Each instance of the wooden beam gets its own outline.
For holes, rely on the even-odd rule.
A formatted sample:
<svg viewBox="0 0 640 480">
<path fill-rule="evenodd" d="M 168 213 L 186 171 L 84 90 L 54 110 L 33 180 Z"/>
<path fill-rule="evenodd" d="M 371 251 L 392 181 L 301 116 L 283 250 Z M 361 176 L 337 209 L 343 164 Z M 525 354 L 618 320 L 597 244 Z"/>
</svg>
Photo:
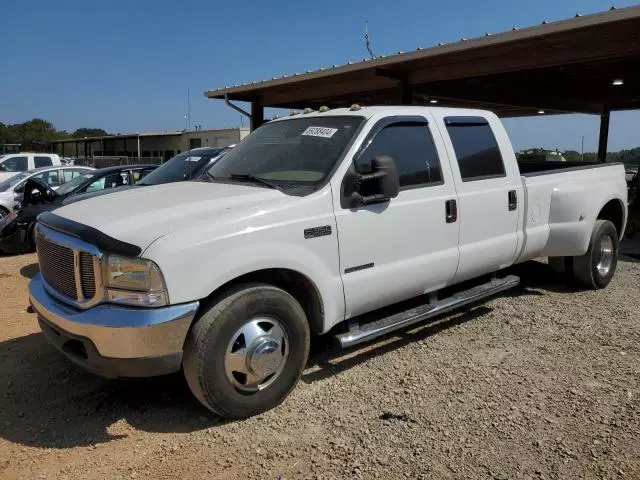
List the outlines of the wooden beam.
<svg viewBox="0 0 640 480">
<path fill-rule="evenodd" d="M 354 75 L 325 79 L 314 82 L 309 82 L 304 85 L 300 85 L 293 88 L 282 90 L 283 89 L 262 92 L 261 100 L 264 106 L 287 105 L 302 102 L 306 102 L 311 103 L 319 99 L 340 97 L 347 96 L 357 93 L 370 92 L 378 90 L 396 87 L 398 83 L 396 80 L 374 75 L 372 70 L 365 75 L 352 76 Z"/>
</svg>

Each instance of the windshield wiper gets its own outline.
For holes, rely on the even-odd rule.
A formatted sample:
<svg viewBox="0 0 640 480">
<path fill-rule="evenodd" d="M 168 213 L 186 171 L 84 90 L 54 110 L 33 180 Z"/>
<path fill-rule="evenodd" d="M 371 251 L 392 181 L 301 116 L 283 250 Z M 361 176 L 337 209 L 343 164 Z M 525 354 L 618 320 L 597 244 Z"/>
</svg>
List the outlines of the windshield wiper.
<svg viewBox="0 0 640 480">
<path fill-rule="evenodd" d="M 241 174 L 233 173 L 228 176 L 232 179 L 246 180 L 266 186 L 270 188 L 280 190 L 278 191 L 283 191 L 283 188 L 279 185 L 275 183 L 261 177 L 256 176 L 252 174 Z"/>
<path fill-rule="evenodd" d="M 211 183 L 218 179 L 207 170 L 203 172 L 203 173 L 196 177 L 193 177 L 189 180 L 194 181 L 207 182 Z"/>
</svg>

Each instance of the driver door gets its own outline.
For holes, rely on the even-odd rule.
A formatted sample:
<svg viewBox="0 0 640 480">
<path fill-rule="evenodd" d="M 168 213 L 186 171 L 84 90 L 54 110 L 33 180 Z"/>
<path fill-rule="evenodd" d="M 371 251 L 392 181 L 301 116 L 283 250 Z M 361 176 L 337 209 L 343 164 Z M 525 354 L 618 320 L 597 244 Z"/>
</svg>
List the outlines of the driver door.
<svg viewBox="0 0 640 480">
<path fill-rule="evenodd" d="M 393 158 L 400 177 L 400 192 L 397 197 L 387 201 L 350 209 L 344 201 L 334 201 L 339 242 L 341 275 L 343 280 L 347 318 L 442 288 L 450 282 L 456 272 L 458 261 L 458 222 L 446 218 L 446 203 L 457 200 L 452 175 L 441 138 L 424 117 L 419 116 L 385 118 L 375 125 L 354 157 L 352 167 L 359 173 L 369 173 L 373 157 L 386 155 Z"/>
</svg>

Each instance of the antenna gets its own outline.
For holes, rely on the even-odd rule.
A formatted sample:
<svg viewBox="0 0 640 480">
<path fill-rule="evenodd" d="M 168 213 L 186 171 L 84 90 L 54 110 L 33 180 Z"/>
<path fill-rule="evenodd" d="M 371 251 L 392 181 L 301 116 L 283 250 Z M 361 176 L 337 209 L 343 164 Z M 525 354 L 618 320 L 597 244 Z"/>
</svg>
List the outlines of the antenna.
<svg viewBox="0 0 640 480">
<path fill-rule="evenodd" d="M 376 57 L 370 46 L 368 31 L 368 21 L 365 20 L 365 35 L 364 33 L 365 45 L 367 50 L 370 55 L 372 60 L 377 58 Z"/>
</svg>

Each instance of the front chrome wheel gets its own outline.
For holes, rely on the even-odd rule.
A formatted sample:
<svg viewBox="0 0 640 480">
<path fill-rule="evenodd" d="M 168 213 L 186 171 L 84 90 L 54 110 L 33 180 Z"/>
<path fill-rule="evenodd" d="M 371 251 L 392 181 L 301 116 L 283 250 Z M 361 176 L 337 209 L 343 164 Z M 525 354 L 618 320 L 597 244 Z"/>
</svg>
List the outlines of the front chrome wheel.
<svg viewBox="0 0 640 480">
<path fill-rule="evenodd" d="M 600 243 L 598 260 L 596 266 L 598 273 L 602 276 L 606 276 L 611 269 L 613 263 L 614 247 L 612 238 L 608 235 L 604 235 L 601 239 Z"/>
<path fill-rule="evenodd" d="M 289 353 L 289 341 L 284 327 L 278 320 L 268 317 L 251 319 L 235 332 L 228 345 L 225 355 L 225 371 L 228 379 L 236 389 L 243 392 L 252 393 L 264 389 L 274 382 L 285 366 Z"/>
</svg>

